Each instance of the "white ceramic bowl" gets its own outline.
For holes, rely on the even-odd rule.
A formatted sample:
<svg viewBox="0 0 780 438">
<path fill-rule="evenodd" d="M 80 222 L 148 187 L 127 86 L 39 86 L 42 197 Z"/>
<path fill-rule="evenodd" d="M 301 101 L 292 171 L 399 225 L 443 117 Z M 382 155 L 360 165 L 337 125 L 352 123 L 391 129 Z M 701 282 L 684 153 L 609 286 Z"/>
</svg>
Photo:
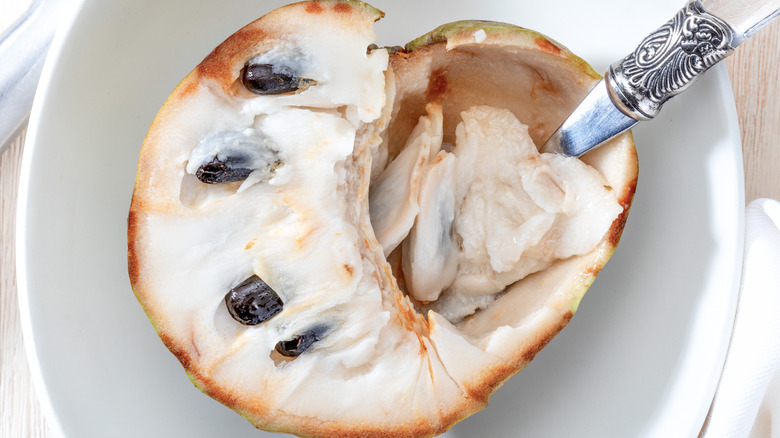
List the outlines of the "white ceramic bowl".
<svg viewBox="0 0 780 438">
<path fill-rule="evenodd" d="M 160 106 L 175 86 L 211 49 L 240 27 L 284 2 L 267 0 L 85 0 L 55 40 L 36 101 L 23 164 L 18 223 L 19 288 L 24 328 L 32 369 L 52 426 L 70 437 L 250 437 L 265 436 L 238 415 L 199 392 L 155 334 L 130 289 L 126 268 L 126 221 L 138 154 L 146 131 Z M 740 143 L 733 100 L 725 69 L 716 67 L 681 97 L 669 103 L 659 118 L 634 130 L 640 158 L 640 180 L 622 244 L 584 299 L 574 320 L 535 360 L 494 396 L 489 407 L 453 428 L 446 436 L 695 437 L 705 417 L 724 359 L 735 310 L 741 259 L 744 202 Z M 545 1 L 375 0 L 388 16 L 377 24 L 381 44 L 402 44 L 444 22 L 467 18 L 496 19 L 539 30 L 572 49 L 602 71 L 683 6 L 679 0 L 661 0 L 627 4 L 619 0 L 559 0 L 553 8 Z"/>
</svg>

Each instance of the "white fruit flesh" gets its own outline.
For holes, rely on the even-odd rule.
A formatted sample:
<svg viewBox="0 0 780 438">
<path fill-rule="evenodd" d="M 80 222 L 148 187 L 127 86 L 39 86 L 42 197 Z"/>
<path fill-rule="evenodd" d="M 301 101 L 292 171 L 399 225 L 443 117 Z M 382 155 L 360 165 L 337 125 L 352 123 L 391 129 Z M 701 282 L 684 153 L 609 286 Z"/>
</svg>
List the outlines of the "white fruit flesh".
<svg viewBox="0 0 780 438">
<path fill-rule="evenodd" d="M 408 238 L 404 241 L 402 267 L 408 292 L 418 301 L 427 302 L 438 300 L 442 290 L 449 286 L 455 278 L 458 270 L 456 247 L 451 231 L 456 212 L 455 193 L 455 155 L 440 150 L 424 177 L 420 194 L 421 211 L 418 215 Z"/>
<path fill-rule="evenodd" d="M 422 117 L 405 147 L 377 180 L 371 193 L 372 223 L 387 256 L 412 227 L 412 232 L 402 252 L 406 289 L 418 302 L 436 301 L 444 289 L 443 301 L 427 306 L 455 323 L 491 303 L 493 297 L 511 284 L 560 260 L 593 251 L 623 209 L 599 173 L 576 158 L 539 153 L 526 128 L 508 111 L 485 106 L 476 106 L 460 115 L 463 120 L 456 129 L 456 142 L 450 153 L 429 147 L 429 143 L 441 143 L 441 126 L 430 136 L 432 117 Z M 391 241 L 382 238 L 389 233 L 377 232 L 377 224 L 382 224 L 380 231 L 387 229 L 391 222 L 399 229 Z M 403 193 L 403 199 L 387 199 L 388 186 Z M 439 154 L 437 162 L 428 164 L 429 149 L 431 155 Z M 428 140 L 423 149 L 421 139 Z M 432 118 L 441 124 L 442 118 Z M 379 197 L 383 202 L 372 202 Z"/>
<path fill-rule="evenodd" d="M 411 134 L 404 148 L 372 184 L 369 201 L 370 205 L 371 223 L 376 237 L 387 257 L 408 234 L 420 209 L 420 193 L 423 175 L 440 148 L 442 141 L 442 114 L 440 105 L 429 105 L 428 116 L 423 116 Z"/>
<path fill-rule="evenodd" d="M 458 273 L 446 293 L 454 296 L 434 308 L 457 322 L 477 309 L 451 305 L 472 301 L 488 301 L 484 297 L 502 292 L 506 286 L 552 265 L 555 261 L 591 252 L 601 240 L 622 210 L 614 193 L 606 188 L 606 182 L 602 175 L 576 158 L 550 154 L 539 154 L 525 127 L 508 111 L 482 106 L 462 113 L 463 122 L 458 125 L 456 145 L 452 152 L 456 157 L 456 212 L 453 225 L 453 237 L 458 243 Z"/>
</svg>

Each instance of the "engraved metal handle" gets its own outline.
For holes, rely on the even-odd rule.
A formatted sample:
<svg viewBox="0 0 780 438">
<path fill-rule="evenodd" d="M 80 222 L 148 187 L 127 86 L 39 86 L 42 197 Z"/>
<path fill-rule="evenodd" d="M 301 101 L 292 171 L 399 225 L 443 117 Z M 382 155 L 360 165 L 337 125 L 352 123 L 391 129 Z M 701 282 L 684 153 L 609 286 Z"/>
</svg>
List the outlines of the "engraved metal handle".
<svg viewBox="0 0 780 438">
<path fill-rule="evenodd" d="M 692 0 L 668 22 L 645 38 L 633 53 L 612 65 L 606 75 L 607 86 L 611 99 L 622 112 L 637 120 L 648 120 L 656 116 L 665 102 L 686 89 L 705 71 L 726 57 L 740 44 L 764 25 L 780 14 L 780 0 Z"/>
</svg>

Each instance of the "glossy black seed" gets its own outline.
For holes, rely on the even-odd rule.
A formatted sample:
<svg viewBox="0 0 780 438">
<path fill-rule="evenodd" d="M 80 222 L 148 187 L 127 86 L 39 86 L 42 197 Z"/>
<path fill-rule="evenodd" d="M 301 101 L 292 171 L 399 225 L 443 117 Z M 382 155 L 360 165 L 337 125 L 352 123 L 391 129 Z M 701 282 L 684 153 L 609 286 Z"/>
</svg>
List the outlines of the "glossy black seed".
<svg viewBox="0 0 780 438">
<path fill-rule="evenodd" d="M 283 307 L 283 302 L 276 292 L 261 279 L 257 275 L 253 275 L 229 291 L 225 297 L 225 301 L 228 311 L 235 320 L 245 325 L 256 325 L 267 321 L 282 311 Z"/>
<path fill-rule="evenodd" d="M 311 347 L 316 342 L 322 340 L 328 328 L 320 325 L 307 331 L 288 340 L 281 341 L 276 344 L 275 349 L 281 356 L 294 358 L 297 357 Z"/>
<path fill-rule="evenodd" d="M 248 163 L 244 160 L 228 158 L 222 161 L 218 157 L 214 157 L 211 161 L 199 167 L 196 172 L 196 176 L 201 182 L 209 184 L 215 184 L 241 181 L 245 180 L 254 169 L 247 167 Z"/>
<path fill-rule="evenodd" d="M 297 76 L 291 69 L 281 66 L 274 66 L 270 64 L 247 64 L 244 70 L 243 79 L 244 86 L 250 91 L 256 94 L 263 95 L 273 95 L 291 92 L 298 90 L 302 84 L 302 79 Z"/>
</svg>

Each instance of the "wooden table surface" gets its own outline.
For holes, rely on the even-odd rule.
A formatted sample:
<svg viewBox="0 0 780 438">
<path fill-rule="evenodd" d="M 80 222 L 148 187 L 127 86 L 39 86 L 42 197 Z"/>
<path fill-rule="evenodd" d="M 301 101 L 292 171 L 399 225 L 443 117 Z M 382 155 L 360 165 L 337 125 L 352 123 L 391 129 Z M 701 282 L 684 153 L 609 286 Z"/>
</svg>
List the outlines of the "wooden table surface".
<svg viewBox="0 0 780 438">
<path fill-rule="evenodd" d="M 780 199 L 780 61 L 780 19 L 774 22 L 740 47 L 727 62 L 734 92 L 743 142 L 747 201 L 761 197 Z M 19 138 L 0 157 L 0 263 L 0 438 L 51 437 L 32 386 L 23 344 L 18 307 L 15 275 L 14 244 L 16 200 L 23 138 Z M 3 29 L 25 10 L 31 0 L 0 0 L 0 29 Z"/>
</svg>

